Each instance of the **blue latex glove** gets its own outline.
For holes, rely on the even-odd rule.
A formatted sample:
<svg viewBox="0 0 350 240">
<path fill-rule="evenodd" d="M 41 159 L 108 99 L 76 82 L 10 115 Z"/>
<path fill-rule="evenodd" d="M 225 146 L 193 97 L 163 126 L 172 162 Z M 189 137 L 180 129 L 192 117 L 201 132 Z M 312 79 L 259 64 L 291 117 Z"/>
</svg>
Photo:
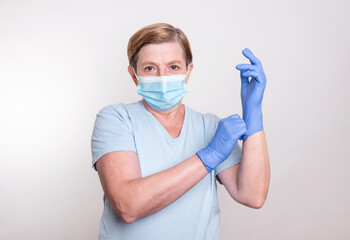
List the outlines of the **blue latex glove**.
<svg viewBox="0 0 350 240">
<path fill-rule="evenodd" d="M 218 165 L 226 159 L 231 153 L 237 141 L 246 131 L 246 125 L 244 121 L 238 114 L 234 114 L 224 119 L 220 120 L 217 129 L 213 138 L 207 147 L 197 152 L 197 154 L 202 161 L 209 172 L 210 172 Z"/>
<path fill-rule="evenodd" d="M 265 89 L 266 83 L 266 79 L 261 63 L 258 58 L 256 58 L 250 50 L 247 48 L 242 51 L 242 54 L 250 60 L 251 64 L 240 64 L 236 66 L 236 69 L 240 70 L 241 82 L 241 98 L 242 104 L 243 118 L 247 126 L 247 132 L 239 140 L 245 140 L 251 135 L 262 130 L 263 130 L 262 104 L 263 94 Z M 252 79 L 249 82 L 249 77 Z"/>
</svg>

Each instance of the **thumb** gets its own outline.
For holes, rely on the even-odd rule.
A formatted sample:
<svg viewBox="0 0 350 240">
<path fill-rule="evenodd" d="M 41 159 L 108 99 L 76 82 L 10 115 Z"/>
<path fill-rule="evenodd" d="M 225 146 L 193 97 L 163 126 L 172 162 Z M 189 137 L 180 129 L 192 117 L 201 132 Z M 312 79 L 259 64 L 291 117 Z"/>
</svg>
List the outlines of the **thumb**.
<svg viewBox="0 0 350 240">
<path fill-rule="evenodd" d="M 238 114 L 234 114 L 230 116 L 227 118 L 238 119 L 240 118 L 240 115 Z"/>
<path fill-rule="evenodd" d="M 244 73 L 248 72 L 246 71 L 248 70 L 242 70 L 240 71 L 241 83 L 241 99 L 245 99 L 246 95 L 248 91 L 249 85 L 249 77 L 246 77 Z"/>
</svg>

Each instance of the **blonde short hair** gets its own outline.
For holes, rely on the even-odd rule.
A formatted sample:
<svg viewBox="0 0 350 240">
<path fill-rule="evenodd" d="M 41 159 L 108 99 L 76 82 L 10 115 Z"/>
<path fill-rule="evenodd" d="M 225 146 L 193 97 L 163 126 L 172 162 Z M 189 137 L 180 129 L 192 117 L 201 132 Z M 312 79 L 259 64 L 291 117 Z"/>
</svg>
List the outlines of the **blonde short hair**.
<svg viewBox="0 0 350 240">
<path fill-rule="evenodd" d="M 137 31 L 129 40 L 127 49 L 127 53 L 129 61 L 129 65 L 136 70 L 136 66 L 138 58 L 138 54 L 140 50 L 145 44 L 154 43 L 159 43 L 177 41 L 184 50 L 186 62 L 186 68 L 192 61 L 192 54 L 189 41 L 184 33 L 180 29 L 176 28 L 169 24 L 163 23 L 158 23 L 146 26 Z"/>
</svg>

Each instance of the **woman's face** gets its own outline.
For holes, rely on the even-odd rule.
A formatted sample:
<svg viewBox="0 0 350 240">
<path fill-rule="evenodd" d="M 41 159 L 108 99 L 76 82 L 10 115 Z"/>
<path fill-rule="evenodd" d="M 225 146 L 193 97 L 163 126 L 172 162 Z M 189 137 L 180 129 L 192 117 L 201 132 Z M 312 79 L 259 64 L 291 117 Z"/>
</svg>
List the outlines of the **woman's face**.
<svg viewBox="0 0 350 240">
<path fill-rule="evenodd" d="M 178 42 L 166 42 L 164 43 L 148 44 L 142 47 L 138 54 L 137 71 L 137 75 L 142 76 L 161 76 L 172 75 L 185 74 L 187 70 L 186 67 L 186 61 L 184 51 Z"/>
</svg>

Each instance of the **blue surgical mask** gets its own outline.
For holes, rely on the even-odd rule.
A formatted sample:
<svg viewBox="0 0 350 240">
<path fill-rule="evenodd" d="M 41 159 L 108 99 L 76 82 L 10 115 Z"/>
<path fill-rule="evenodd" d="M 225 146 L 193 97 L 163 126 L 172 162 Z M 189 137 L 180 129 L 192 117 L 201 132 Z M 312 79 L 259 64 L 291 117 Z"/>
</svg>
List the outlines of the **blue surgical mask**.
<svg viewBox="0 0 350 240">
<path fill-rule="evenodd" d="M 151 76 L 145 77 L 137 76 L 134 70 L 134 73 L 138 81 L 137 93 L 142 96 L 147 103 L 153 108 L 160 111 L 166 111 L 171 109 L 175 107 L 182 99 L 188 90 L 185 82 L 187 74 L 181 75 L 159 76 Z"/>
</svg>

